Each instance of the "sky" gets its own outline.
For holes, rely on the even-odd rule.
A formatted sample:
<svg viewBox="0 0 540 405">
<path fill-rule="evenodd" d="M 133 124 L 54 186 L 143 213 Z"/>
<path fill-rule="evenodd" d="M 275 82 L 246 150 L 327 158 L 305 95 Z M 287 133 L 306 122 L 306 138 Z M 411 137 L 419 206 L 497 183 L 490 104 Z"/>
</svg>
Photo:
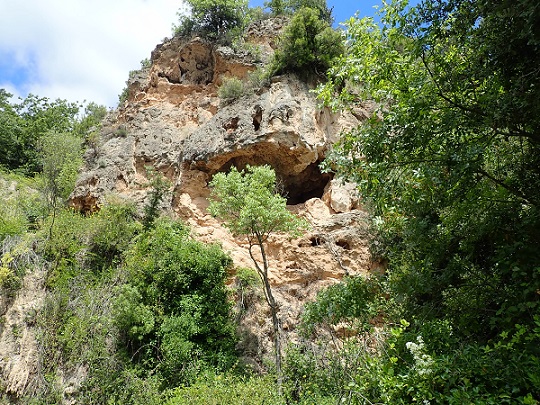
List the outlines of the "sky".
<svg viewBox="0 0 540 405">
<path fill-rule="evenodd" d="M 141 60 L 149 58 L 152 50 L 166 37 L 171 37 L 172 25 L 178 21 L 177 12 L 182 6 L 182 0 L 0 0 L 0 86 L 17 97 L 26 97 L 29 93 L 52 99 L 60 98 L 73 102 L 91 101 L 110 107 L 116 107 L 120 93 L 124 87 L 130 70 L 139 69 Z M 374 14 L 373 6 L 379 4 L 381 0 L 328 0 L 328 4 L 333 10 L 336 22 L 344 21 L 359 11 L 361 16 Z M 261 6 L 264 0 L 250 0 L 250 6 Z"/>
</svg>

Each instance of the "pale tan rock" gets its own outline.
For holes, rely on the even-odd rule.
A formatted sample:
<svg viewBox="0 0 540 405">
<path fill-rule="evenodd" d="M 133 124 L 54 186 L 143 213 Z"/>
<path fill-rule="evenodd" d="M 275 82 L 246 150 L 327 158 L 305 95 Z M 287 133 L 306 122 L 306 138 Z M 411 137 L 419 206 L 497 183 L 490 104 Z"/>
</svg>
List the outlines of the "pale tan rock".
<svg viewBox="0 0 540 405">
<path fill-rule="evenodd" d="M 44 283 L 46 270 L 36 264 L 33 269 L 25 275 L 20 289 L 14 298 L 8 297 L 3 290 L 0 295 L 0 304 L 2 320 L 0 327 L 0 380 L 6 393 L 15 397 L 21 397 L 35 392 L 40 384 L 39 368 L 40 364 L 40 357 L 35 320 L 38 313 L 42 308 L 46 293 Z M 30 252 L 26 255 L 31 259 L 34 252 Z"/>
<path fill-rule="evenodd" d="M 367 216 L 359 207 L 354 185 L 342 185 L 317 167 L 343 131 L 347 131 L 368 115 L 369 110 L 340 113 L 321 108 L 312 91 L 314 87 L 291 75 L 275 77 L 263 88 L 248 91 L 234 102 L 223 104 L 216 94 L 223 76 L 234 76 L 244 79 L 257 66 L 247 53 L 235 53 L 230 48 L 218 47 L 198 38 L 191 40 L 174 38 L 154 49 L 151 67 L 134 76 L 129 86 L 129 98 L 120 109 L 110 115 L 104 126 L 98 153 L 87 153 L 86 166 L 71 198 L 72 205 L 84 211 L 90 211 L 104 202 L 108 194 L 115 193 L 143 205 L 149 190 L 145 166 L 152 166 L 171 180 L 172 187 L 163 207 L 191 226 L 194 236 L 205 243 L 218 243 L 229 253 L 237 267 L 254 267 L 246 240 L 232 235 L 221 223 L 207 212 L 209 191 L 208 183 L 215 173 L 229 170 L 232 165 L 242 169 L 248 165 L 269 164 L 274 168 L 291 210 L 310 221 L 311 227 L 302 238 L 292 239 L 285 235 L 272 235 L 267 247 L 270 269 L 270 280 L 281 309 L 280 314 L 289 339 L 295 340 L 295 330 L 303 304 L 314 298 L 319 290 L 340 280 L 347 275 L 368 273 L 370 264 L 367 242 Z M 245 331 L 257 344 L 257 357 L 271 352 L 271 325 L 264 302 L 260 299 L 253 312 L 244 319 Z M 259 46 L 270 56 L 275 48 L 275 34 L 268 36 L 269 31 L 279 32 L 287 20 L 271 20 L 250 26 L 245 40 Z"/>
<path fill-rule="evenodd" d="M 354 183 L 348 183 L 338 179 L 332 179 L 326 187 L 323 199 L 336 213 L 350 212 L 353 208 L 358 208 L 359 204 L 359 195 L 357 189 L 357 185 Z"/>
</svg>

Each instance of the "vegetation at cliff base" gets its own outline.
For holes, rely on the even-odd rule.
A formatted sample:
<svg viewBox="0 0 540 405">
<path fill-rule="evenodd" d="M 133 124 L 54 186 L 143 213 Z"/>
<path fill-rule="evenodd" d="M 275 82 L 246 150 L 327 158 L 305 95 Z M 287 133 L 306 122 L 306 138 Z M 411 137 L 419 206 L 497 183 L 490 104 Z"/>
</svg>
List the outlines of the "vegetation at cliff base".
<svg viewBox="0 0 540 405">
<path fill-rule="evenodd" d="M 0 89 L 0 300 L 4 309 L 13 303 L 28 280 L 46 289 L 41 307 L 21 308 L 23 327 L 37 332 L 38 360 L 33 383 L 21 399 L 0 390 L 0 404 L 196 404 L 426 404 L 540 404 L 540 8 L 535 0 L 423 0 L 415 8 L 400 0 L 383 3 L 379 20 L 351 18 L 341 32 L 331 29 L 332 15 L 324 0 L 270 0 L 264 4 L 269 15 L 289 18 L 266 72 L 257 79 L 271 87 L 270 74 L 291 73 L 322 84 L 315 91 L 323 108 L 369 115 L 357 126 L 345 130 L 323 164 L 323 170 L 356 183 L 371 222 L 371 257 L 386 267 L 378 274 L 349 276 L 323 289 L 303 308 L 298 324 L 287 326 L 298 334 L 289 347 L 282 338 L 280 306 L 269 280 L 268 240 L 276 231 L 298 236 L 306 224 L 290 212 L 276 185 L 276 174 L 270 166 L 235 168 L 210 178 L 209 213 L 219 218 L 234 235 L 244 238 L 254 269 L 236 268 L 220 245 L 198 242 L 187 225 L 161 209 L 177 189 L 158 171 L 147 167 L 146 199 L 137 206 L 115 195 L 105 196 L 97 211 L 83 214 L 67 206 L 83 161 L 83 150 L 100 144 L 99 126 L 107 110 L 90 102 L 83 112 L 80 105 L 33 96 L 15 102 L 7 91 Z M 255 16 L 266 17 L 262 10 L 249 11 L 245 0 L 189 0 L 192 14 L 181 21 L 179 34 L 196 34 L 226 44 Z M 258 336 L 251 336 L 260 352 L 251 363 L 239 322 L 246 312 L 266 300 L 261 319 L 272 318 L 274 351 L 266 354 Z M 256 86 L 225 78 L 218 95 L 231 103 Z M 8 318 L 1 317 L 0 330 L 17 343 L 24 332 L 18 327 L 5 328 Z"/>
<path fill-rule="evenodd" d="M 538 105 L 540 73 L 536 67 L 540 55 L 538 25 L 540 18 L 535 1 L 522 1 L 516 8 L 505 1 L 423 1 L 417 8 L 407 9 L 405 2 L 394 2 L 382 9 L 382 25 L 370 19 L 352 19 L 347 23 L 348 51 L 329 71 L 328 82 L 319 89 L 319 97 L 333 108 L 356 108 L 366 101 L 377 104 L 370 119 L 346 134 L 326 163 L 327 170 L 333 170 L 356 182 L 372 212 L 375 235 L 372 253 L 388 260 L 388 270 L 383 280 L 388 298 L 387 323 L 407 319 L 384 345 L 384 356 L 365 360 L 364 371 L 377 367 L 378 382 L 360 372 L 353 380 L 358 393 L 373 402 L 396 403 L 431 401 L 438 403 L 538 403 L 540 323 L 539 199 L 540 185 Z"/>
</svg>

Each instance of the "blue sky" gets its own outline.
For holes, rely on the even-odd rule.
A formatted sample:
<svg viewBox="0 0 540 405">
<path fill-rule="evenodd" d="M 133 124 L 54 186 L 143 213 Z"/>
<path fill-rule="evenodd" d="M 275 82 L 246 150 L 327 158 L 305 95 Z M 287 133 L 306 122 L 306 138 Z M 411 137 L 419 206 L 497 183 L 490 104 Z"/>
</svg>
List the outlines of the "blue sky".
<svg viewBox="0 0 540 405">
<path fill-rule="evenodd" d="M 140 67 L 139 62 L 148 57 L 155 46 L 171 33 L 172 24 L 178 21 L 176 13 L 183 2 L 177 0 L 9 0 L 0 0 L 0 86 L 16 96 L 25 97 L 29 93 L 53 99 L 60 98 L 72 101 L 93 101 L 114 108 L 125 84 L 129 71 Z M 346 20 L 359 11 L 361 16 L 375 14 L 374 5 L 380 4 L 380 0 L 328 0 L 329 7 L 333 7 L 336 23 Z M 250 6 L 262 5 L 265 0 L 250 0 Z"/>
<path fill-rule="evenodd" d="M 374 6 L 382 4 L 380 0 L 327 0 L 328 7 L 333 9 L 333 13 L 336 23 L 339 23 L 349 19 L 352 15 L 353 17 L 358 10 L 360 17 L 369 16 L 373 16 L 375 12 Z M 249 2 L 251 7 L 262 6 L 265 0 L 250 0 Z"/>
</svg>

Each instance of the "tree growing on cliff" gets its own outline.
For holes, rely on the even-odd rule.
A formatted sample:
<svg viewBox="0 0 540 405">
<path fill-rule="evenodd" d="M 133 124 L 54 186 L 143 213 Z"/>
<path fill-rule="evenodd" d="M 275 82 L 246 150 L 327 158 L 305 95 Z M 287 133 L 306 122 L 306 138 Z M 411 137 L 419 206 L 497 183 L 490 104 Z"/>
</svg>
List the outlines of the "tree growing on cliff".
<svg viewBox="0 0 540 405">
<path fill-rule="evenodd" d="M 295 72 L 301 74 L 324 74 L 331 65 L 332 61 L 344 53 L 344 42 L 341 32 L 334 30 L 326 20 L 322 18 L 320 10 L 315 8 L 304 7 L 296 11 L 280 38 L 279 46 L 275 53 L 271 68 L 272 74 L 278 74 L 286 72 Z"/>
<path fill-rule="evenodd" d="M 274 170 L 270 167 L 266 165 L 255 167 L 248 166 L 240 172 L 234 166 L 228 174 L 222 173 L 216 174 L 210 184 L 212 188 L 211 200 L 209 210 L 211 214 L 224 220 L 226 225 L 234 234 L 246 237 L 249 244 L 249 254 L 262 281 L 266 300 L 270 308 L 273 323 L 276 369 L 279 385 L 281 388 L 281 328 L 279 316 L 279 306 L 274 297 L 269 280 L 269 265 L 265 245 L 272 234 L 279 232 L 284 232 L 293 235 L 298 235 L 301 229 L 306 228 L 306 223 L 291 213 L 286 208 L 286 199 L 279 195 L 276 190 L 276 176 Z M 260 258 L 256 253 L 257 248 Z"/>
<path fill-rule="evenodd" d="M 41 158 L 43 182 L 43 193 L 46 199 L 52 219 L 50 230 L 51 234 L 58 209 L 67 199 L 74 188 L 78 174 L 78 170 L 82 165 L 83 161 L 82 139 L 70 133 L 60 133 L 52 132 L 43 137 L 41 141 Z"/>
<path fill-rule="evenodd" d="M 191 16 L 180 15 L 180 25 L 175 28 L 175 32 L 184 35 L 190 35 L 194 33 L 200 34 L 212 38 L 221 38 L 230 30 L 244 25 L 248 10 L 248 4 L 247 0 L 185 0 L 191 11 Z"/>
</svg>

